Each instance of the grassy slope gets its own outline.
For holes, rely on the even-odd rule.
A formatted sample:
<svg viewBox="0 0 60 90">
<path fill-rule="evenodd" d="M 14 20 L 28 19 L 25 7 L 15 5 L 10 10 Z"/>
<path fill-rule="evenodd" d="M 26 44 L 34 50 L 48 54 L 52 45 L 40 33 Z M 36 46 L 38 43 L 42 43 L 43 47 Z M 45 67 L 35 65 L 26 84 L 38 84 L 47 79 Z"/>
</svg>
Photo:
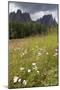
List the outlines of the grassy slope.
<svg viewBox="0 0 60 90">
<path fill-rule="evenodd" d="M 24 39 L 18 39 L 9 41 L 9 88 L 28 87 L 41 86 L 56 85 L 58 84 L 57 71 L 57 56 L 53 57 L 55 56 L 53 56 L 55 52 L 55 48 L 57 48 L 57 34 L 55 33 L 53 33 L 46 36 L 44 36 L 38 37 L 40 36 L 26 38 Z M 24 79 L 27 80 L 27 84 L 25 87 L 23 84 L 19 83 L 18 82 L 14 84 L 13 81 L 14 76 L 18 76 L 18 77 L 22 78 L 23 81 Z M 39 74 L 37 74 L 36 70 L 33 70 L 32 67 L 32 63 L 36 63 L 36 65 L 39 71 Z M 42 55 L 38 56 L 38 53 L 41 48 L 43 48 L 43 51 L 41 51 Z M 20 71 L 20 67 L 24 67 L 25 69 L 24 71 Z M 21 56 L 25 51 L 26 49 L 27 51 L 27 53 L 22 56 Z M 29 73 L 26 71 L 29 69 L 31 69 L 31 72 Z M 46 55 L 46 52 L 48 52 L 48 55 Z"/>
</svg>

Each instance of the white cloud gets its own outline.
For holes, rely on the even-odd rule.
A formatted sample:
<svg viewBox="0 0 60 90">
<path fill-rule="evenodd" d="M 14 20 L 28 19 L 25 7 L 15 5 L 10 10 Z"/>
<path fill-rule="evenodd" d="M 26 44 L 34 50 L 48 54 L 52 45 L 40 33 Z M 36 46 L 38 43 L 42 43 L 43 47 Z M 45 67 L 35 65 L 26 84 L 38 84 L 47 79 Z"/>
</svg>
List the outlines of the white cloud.
<svg viewBox="0 0 60 90">
<path fill-rule="evenodd" d="M 57 11 L 39 11 L 41 12 L 37 12 L 33 14 L 30 14 L 32 20 L 34 20 L 34 21 L 38 19 L 39 18 L 43 17 L 45 15 L 52 14 L 53 18 L 55 18 L 58 23 L 58 18 Z"/>
<path fill-rule="evenodd" d="M 14 3 L 9 3 L 9 13 L 15 11 L 16 13 L 18 8 L 19 10 L 19 7 L 16 7 Z"/>
</svg>

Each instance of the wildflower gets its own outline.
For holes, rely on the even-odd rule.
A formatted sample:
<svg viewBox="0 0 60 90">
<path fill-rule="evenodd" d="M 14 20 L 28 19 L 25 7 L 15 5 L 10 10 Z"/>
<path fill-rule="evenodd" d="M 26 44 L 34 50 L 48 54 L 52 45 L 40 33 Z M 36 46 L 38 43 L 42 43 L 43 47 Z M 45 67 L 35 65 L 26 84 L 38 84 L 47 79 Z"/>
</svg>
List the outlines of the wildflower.
<svg viewBox="0 0 60 90">
<path fill-rule="evenodd" d="M 24 69 L 24 67 L 21 67 L 20 70 L 23 71 Z"/>
<path fill-rule="evenodd" d="M 39 51 L 38 53 L 38 56 L 42 55 Z"/>
<path fill-rule="evenodd" d="M 24 56 L 24 53 L 21 54 Z"/>
<path fill-rule="evenodd" d="M 46 56 L 47 55 L 50 53 L 46 52 Z"/>
<path fill-rule="evenodd" d="M 18 76 L 14 76 L 13 81 L 15 83 L 16 83 L 19 77 Z"/>
<path fill-rule="evenodd" d="M 58 49 L 56 47 L 55 51 L 58 52 Z"/>
<path fill-rule="evenodd" d="M 33 66 L 37 64 L 36 63 L 32 63 Z"/>
<path fill-rule="evenodd" d="M 28 73 L 31 72 L 31 69 L 28 69 Z"/>
<path fill-rule="evenodd" d="M 24 52 L 19 55 L 22 57 L 26 54 Z"/>
<path fill-rule="evenodd" d="M 34 66 L 33 69 L 36 70 L 37 70 L 37 66 Z"/>
<path fill-rule="evenodd" d="M 24 86 L 28 83 L 27 82 L 26 80 L 23 80 L 23 84 Z"/>
<path fill-rule="evenodd" d="M 23 57 L 25 53 L 23 53 L 19 56 Z"/>
<path fill-rule="evenodd" d="M 36 72 L 39 74 L 39 71 Z"/>
<path fill-rule="evenodd" d="M 19 84 L 21 82 L 21 78 L 19 78 L 18 80 Z"/>
<path fill-rule="evenodd" d="M 57 53 L 56 53 L 52 56 L 57 56 L 59 54 Z"/>
</svg>

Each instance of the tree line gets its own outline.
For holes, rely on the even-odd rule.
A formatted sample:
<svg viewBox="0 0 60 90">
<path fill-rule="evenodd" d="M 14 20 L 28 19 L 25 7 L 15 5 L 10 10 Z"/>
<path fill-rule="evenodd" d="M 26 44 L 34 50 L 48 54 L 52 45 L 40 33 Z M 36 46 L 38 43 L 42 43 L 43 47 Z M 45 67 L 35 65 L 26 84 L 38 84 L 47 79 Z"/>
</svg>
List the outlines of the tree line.
<svg viewBox="0 0 60 90">
<path fill-rule="evenodd" d="M 35 22 L 23 22 L 25 23 L 21 22 L 10 22 L 9 25 L 9 39 L 23 38 L 26 37 L 36 35 L 44 35 L 48 34 L 48 33 L 53 31 L 56 30 L 57 30 L 57 25 L 55 25 L 49 26 L 45 25 Z"/>
</svg>

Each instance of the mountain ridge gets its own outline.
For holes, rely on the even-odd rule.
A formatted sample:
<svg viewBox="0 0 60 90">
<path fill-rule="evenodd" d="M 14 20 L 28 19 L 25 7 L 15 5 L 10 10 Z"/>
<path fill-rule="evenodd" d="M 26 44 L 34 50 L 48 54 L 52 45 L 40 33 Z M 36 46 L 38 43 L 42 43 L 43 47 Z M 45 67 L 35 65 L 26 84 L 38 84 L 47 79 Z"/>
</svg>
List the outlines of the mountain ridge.
<svg viewBox="0 0 60 90">
<path fill-rule="evenodd" d="M 9 13 L 9 22 L 16 22 L 14 21 L 23 22 L 27 22 L 32 21 L 33 23 L 33 20 L 31 19 L 30 14 L 26 12 L 22 13 L 20 9 L 18 9 L 16 13 L 14 12 Z M 54 17 L 54 20 L 52 14 L 47 14 L 49 15 L 44 15 L 43 17 L 38 19 L 35 21 L 34 22 L 36 22 L 41 24 L 50 25 L 54 25 L 58 23 L 56 21 Z"/>
</svg>

